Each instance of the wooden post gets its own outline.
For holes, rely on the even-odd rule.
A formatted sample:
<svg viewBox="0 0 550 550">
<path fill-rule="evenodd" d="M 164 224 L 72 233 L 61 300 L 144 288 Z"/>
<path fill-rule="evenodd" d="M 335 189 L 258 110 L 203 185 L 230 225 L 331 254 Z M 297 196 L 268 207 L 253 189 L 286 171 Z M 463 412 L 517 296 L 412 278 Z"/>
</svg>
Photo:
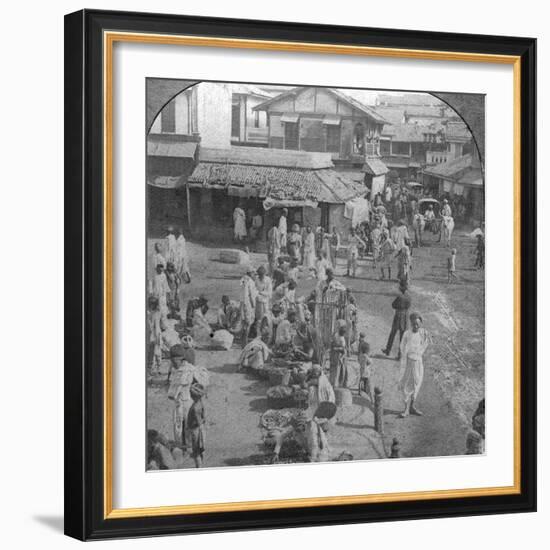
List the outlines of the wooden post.
<svg viewBox="0 0 550 550">
<path fill-rule="evenodd" d="M 191 212 L 190 195 L 189 184 L 190 183 L 186 182 L 186 197 L 187 207 L 188 227 L 190 235 L 192 231 L 191 216 Z"/>
<path fill-rule="evenodd" d="M 383 436 L 384 431 L 383 420 L 383 392 L 379 387 L 375 387 L 374 392 L 374 404 L 375 430 Z"/>
<path fill-rule="evenodd" d="M 399 442 L 397 438 L 394 438 L 392 443 L 391 450 L 390 458 L 400 458 L 400 446 Z"/>
</svg>

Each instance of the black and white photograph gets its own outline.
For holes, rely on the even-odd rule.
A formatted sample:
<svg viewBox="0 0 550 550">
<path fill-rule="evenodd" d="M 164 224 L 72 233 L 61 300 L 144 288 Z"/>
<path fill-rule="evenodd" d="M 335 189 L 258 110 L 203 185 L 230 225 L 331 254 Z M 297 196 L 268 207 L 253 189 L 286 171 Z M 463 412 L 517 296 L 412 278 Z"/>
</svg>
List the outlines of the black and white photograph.
<svg viewBox="0 0 550 550">
<path fill-rule="evenodd" d="M 152 78 L 147 79 L 146 181 L 139 192 L 146 192 L 147 236 L 146 339 L 144 365 L 147 378 L 147 470 L 160 470 L 484 454 L 485 434 L 485 204 L 484 181 L 485 109 L 484 95 L 227 82 L 199 82 Z"/>
</svg>

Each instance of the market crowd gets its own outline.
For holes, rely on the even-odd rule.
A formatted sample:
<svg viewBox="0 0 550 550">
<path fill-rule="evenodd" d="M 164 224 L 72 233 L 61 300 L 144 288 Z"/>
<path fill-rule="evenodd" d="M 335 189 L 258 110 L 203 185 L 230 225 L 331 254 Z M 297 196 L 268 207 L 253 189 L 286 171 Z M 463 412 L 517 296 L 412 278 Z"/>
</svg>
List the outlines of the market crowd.
<svg viewBox="0 0 550 550">
<path fill-rule="evenodd" d="M 387 357 L 391 354 L 397 337 L 398 347 L 396 358 L 401 362 L 400 389 L 403 393 L 404 407 L 401 416 L 422 415 L 416 401 L 424 374 L 423 355 L 430 341 L 420 313 L 413 311 L 409 289 L 412 277 L 413 246 L 422 246 L 425 230 L 438 235 L 450 249 L 447 264 L 448 283 L 456 280 L 456 249 L 451 247 L 453 212 L 451 204 L 445 199 L 436 213 L 432 204 L 421 210 L 418 196 L 406 193 L 404 189 L 387 186 L 384 194 L 377 194 L 369 204 L 368 216 L 351 228 L 344 239 L 334 226 L 331 230 L 288 222 L 288 210 L 283 207 L 276 221 L 267 229 L 259 211 L 248 217 L 240 205 L 233 212 L 233 238 L 243 244 L 256 241 L 265 232 L 268 259 L 264 265 L 245 268 L 240 281 L 239 301 L 223 294 L 215 306 L 215 317 L 208 313 L 211 306 L 209 298 L 202 295 L 183 300 L 183 285 L 192 281 L 184 232 L 169 228 L 165 239 L 155 244 L 151 260 L 154 271 L 148 286 L 148 372 L 151 379 L 159 378 L 162 357 L 169 357 L 171 366 L 167 376 L 167 404 L 173 408 L 173 436 L 171 449 L 163 435 L 149 430 L 149 468 L 179 467 L 188 448 L 198 468 L 204 461 L 206 413 L 203 401 L 209 382 L 208 370 L 196 362 L 195 348 L 214 345 L 228 350 L 235 340 L 242 346 L 238 368 L 258 372 L 274 364 L 286 367 L 293 383 L 301 389 L 309 415 L 301 426 L 309 461 L 329 460 L 328 432 L 337 412 L 337 401 L 344 399 L 353 379 L 357 381 L 353 390 L 373 401 L 373 374 L 375 363 L 366 330 L 358 327 L 357 307 L 353 293 L 335 273 L 339 258 L 344 257 L 346 277 L 356 277 L 359 259 L 368 259 L 382 279 L 397 280 L 399 290 L 392 304 L 394 315 L 387 342 L 382 351 Z M 484 232 L 476 233 L 476 268 L 484 267 Z M 285 431 L 281 431 L 274 444 L 274 455 L 278 456 Z M 302 292 L 306 279 L 314 279 L 314 290 Z"/>
</svg>

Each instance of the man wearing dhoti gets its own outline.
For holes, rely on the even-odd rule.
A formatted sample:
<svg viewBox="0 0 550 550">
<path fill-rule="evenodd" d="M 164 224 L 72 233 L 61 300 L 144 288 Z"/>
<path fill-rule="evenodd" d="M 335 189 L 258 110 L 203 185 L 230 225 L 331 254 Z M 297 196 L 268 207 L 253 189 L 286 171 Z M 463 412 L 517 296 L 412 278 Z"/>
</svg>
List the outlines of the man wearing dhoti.
<svg viewBox="0 0 550 550">
<path fill-rule="evenodd" d="M 404 220 L 400 220 L 395 228 L 393 238 L 394 242 L 396 246 L 396 250 L 399 251 L 405 246 L 409 239 L 409 235 L 408 230 Z"/>
<path fill-rule="evenodd" d="M 156 266 L 155 276 L 149 281 L 149 294 L 157 298 L 161 315 L 163 319 L 166 319 L 168 312 L 168 297 L 171 291 L 164 270 L 163 266 L 160 264 Z"/>
<path fill-rule="evenodd" d="M 254 272 L 250 267 L 247 271 L 241 281 L 242 292 L 241 307 L 242 331 L 242 335 L 243 343 L 246 345 L 250 328 L 255 319 L 257 290 L 252 276 Z"/>
<path fill-rule="evenodd" d="M 451 217 L 452 215 L 452 210 L 447 199 L 444 199 L 443 201 L 443 205 L 441 211 L 441 215 L 444 216 Z"/>
<path fill-rule="evenodd" d="M 429 336 L 426 330 L 422 326 L 422 317 L 417 313 L 411 313 L 410 318 L 411 328 L 404 333 L 400 346 L 401 356 L 401 369 L 403 373 L 399 385 L 399 389 L 403 391 L 405 399 L 405 410 L 400 414 L 400 418 L 404 418 L 411 414 L 422 416 L 422 412 L 415 406 L 415 402 L 422 384 L 424 372 L 423 359 L 423 355 L 429 343 Z"/>
<path fill-rule="evenodd" d="M 271 306 L 271 300 L 273 292 L 273 288 L 271 278 L 266 275 L 266 269 L 262 266 L 260 266 L 257 271 L 257 277 L 255 282 L 256 290 L 255 319 L 257 326 L 257 332 L 259 335 L 259 324 L 266 315 L 270 314 Z"/>
<path fill-rule="evenodd" d="M 166 260 L 162 253 L 162 249 L 161 245 L 158 242 L 154 244 L 154 250 L 151 264 L 154 270 L 155 269 L 156 271 L 156 265 L 162 265 L 164 269 L 165 267 L 166 269 Z"/>
<path fill-rule="evenodd" d="M 278 224 L 278 228 L 280 239 L 280 247 L 285 250 L 287 246 L 287 222 L 288 210 L 287 208 L 283 208 Z"/>
<path fill-rule="evenodd" d="M 170 351 L 170 355 L 172 366 L 172 376 L 168 392 L 168 398 L 174 401 L 173 414 L 173 426 L 174 440 L 178 446 L 185 449 L 187 445 L 187 429 L 186 425 L 188 412 L 192 402 L 190 392 L 190 388 L 195 376 L 195 367 L 191 364 L 184 360 L 185 351 L 182 345 L 176 345 Z"/>
<path fill-rule="evenodd" d="M 358 254 L 359 256 L 359 247 L 362 246 L 366 248 L 366 244 L 357 233 L 353 227 L 350 231 L 350 235 L 348 239 L 347 260 L 347 276 L 356 277 Z M 333 265 L 335 265 L 335 261 Z"/>
<path fill-rule="evenodd" d="M 236 242 L 240 242 L 247 238 L 246 219 L 246 215 L 243 209 L 238 206 L 234 210 L 233 214 L 234 230 L 234 239 Z"/>
<path fill-rule="evenodd" d="M 176 241 L 175 252 L 175 264 L 176 271 L 181 279 L 187 283 L 191 283 L 191 280 L 188 262 L 188 257 L 186 245 L 186 240 L 181 229 L 179 235 Z"/>
<path fill-rule="evenodd" d="M 268 262 L 271 275 L 272 274 L 277 264 L 280 253 L 281 247 L 281 239 L 278 227 L 275 224 L 269 231 L 267 237 L 267 250 Z"/>
<path fill-rule="evenodd" d="M 304 267 L 310 271 L 310 273 L 315 272 L 316 262 L 315 239 L 315 235 L 312 231 L 311 226 L 307 226 L 306 231 L 304 238 L 303 255 L 303 261 Z"/>
<path fill-rule="evenodd" d="M 173 227 L 168 227 L 167 232 L 165 249 L 166 257 L 166 261 L 171 263 L 176 264 L 176 259 L 177 253 L 176 248 L 176 239 Z"/>
<path fill-rule="evenodd" d="M 348 367 L 346 357 L 346 330 L 345 326 L 340 326 L 337 331 L 332 337 L 330 353 L 330 383 L 335 388 L 348 387 Z"/>
</svg>

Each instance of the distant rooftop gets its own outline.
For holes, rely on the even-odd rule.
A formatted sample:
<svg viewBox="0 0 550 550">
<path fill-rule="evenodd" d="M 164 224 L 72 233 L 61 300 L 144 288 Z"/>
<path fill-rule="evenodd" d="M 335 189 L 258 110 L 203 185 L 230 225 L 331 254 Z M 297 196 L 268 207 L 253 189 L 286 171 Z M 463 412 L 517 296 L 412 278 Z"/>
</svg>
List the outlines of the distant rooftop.
<svg viewBox="0 0 550 550">
<path fill-rule="evenodd" d="M 400 95 L 388 94 L 378 94 L 376 105 L 384 106 L 441 106 L 442 102 L 435 97 L 427 93 L 425 94 L 415 94 L 405 93 Z"/>
</svg>

